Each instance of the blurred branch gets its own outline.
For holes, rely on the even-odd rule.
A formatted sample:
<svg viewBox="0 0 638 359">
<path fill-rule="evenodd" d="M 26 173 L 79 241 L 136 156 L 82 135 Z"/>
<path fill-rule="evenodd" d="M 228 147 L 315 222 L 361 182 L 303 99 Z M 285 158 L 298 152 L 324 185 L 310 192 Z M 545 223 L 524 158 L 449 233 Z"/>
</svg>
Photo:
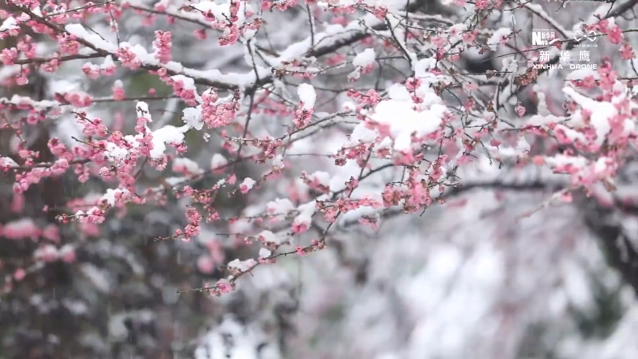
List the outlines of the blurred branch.
<svg viewBox="0 0 638 359">
<path fill-rule="evenodd" d="M 564 187 L 564 183 L 556 181 L 551 182 L 547 181 L 536 180 L 527 182 L 520 182 L 500 180 L 477 182 L 470 182 L 458 187 L 448 187 L 447 191 L 432 201 L 434 202 L 440 200 L 449 200 L 454 197 L 459 196 L 474 190 L 492 190 L 515 191 L 555 191 Z M 404 210 L 400 208 L 389 208 L 382 212 L 380 218 L 386 220 L 402 214 L 406 214 Z M 345 228 L 358 224 L 360 220 L 345 221 L 340 224 L 340 227 Z"/>
</svg>

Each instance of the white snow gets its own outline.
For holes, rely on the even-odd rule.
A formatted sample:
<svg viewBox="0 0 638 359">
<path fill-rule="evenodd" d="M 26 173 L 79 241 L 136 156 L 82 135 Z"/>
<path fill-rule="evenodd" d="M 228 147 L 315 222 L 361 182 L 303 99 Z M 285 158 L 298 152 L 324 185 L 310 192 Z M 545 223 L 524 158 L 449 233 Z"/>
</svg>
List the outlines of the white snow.
<svg viewBox="0 0 638 359">
<path fill-rule="evenodd" d="M 59 103 L 56 101 L 47 100 L 37 101 L 34 100 L 29 97 L 25 97 L 17 95 L 12 95 L 11 99 L 5 98 L 0 98 L 0 103 L 4 104 L 25 105 L 31 106 L 37 110 L 43 110 L 58 107 Z"/>
<path fill-rule="evenodd" d="M 398 101 L 407 102 L 411 101 L 411 95 L 410 93 L 404 85 L 396 83 L 393 83 L 388 89 L 388 96 L 393 100 Z"/>
<path fill-rule="evenodd" d="M 301 205 L 296 209 L 300 212 L 294 219 L 294 223 L 298 225 L 304 225 L 309 227 L 313 216 L 316 210 L 316 201 L 311 201 L 311 202 Z"/>
<path fill-rule="evenodd" d="M 316 93 L 314 87 L 311 85 L 303 83 L 299 85 L 298 90 L 298 95 L 303 104 L 305 110 L 309 110 L 313 109 L 315 104 L 316 98 Z"/>
<path fill-rule="evenodd" d="M 273 164 L 272 162 L 273 167 L 275 167 L 281 169 L 285 168 L 285 164 L 281 155 L 277 155 L 273 160 Z"/>
<path fill-rule="evenodd" d="M 369 143 L 375 141 L 378 136 L 379 136 L 379 132 L 375 129 L 369 129 L 366 124 L 362 122 L 357 125 L 354 129 L 350 137 L 350 140 L 348 144 L 352 146 L 356 145 L 360 143 Z"/>
<path fill-rule="evenodd" d="M 222 3 L 217 3 L 213 1 L 202 1 L 192 5 L 195 9 L 199 10 L 205 14 L 209 12 L 214 16 L 217 21 L 221 22 L 225 22 L 230 16 L 230 1 Z M 248 11 L 252 11 L 252 7 L 250 4 L 243 2 L 239 2 L 239 8 L 237 13 L 238 19 L 238 23 L 242 23 L 246 20 L 244 14 Z"/>
<path fill-rule="evenodd" d="M 222 155 L 218 153 L 217 153 L 215 154 L 214 154 L 211 160 L 211 168 L 214 169 L 219 168 L 225 166 L 228 162 L 228 160 Z"/>
<path fill-rule="evenodd" d="M 136 103 L 136 113 L 138 118 L 143 118 L 149 120 L 147 121 L 153 123 L 152 118 L 148 104 L 145 102 L 140 101 Z"/>
<path fill-rule="evenodd" d="M 202 97 L 197 94 L 197 90 L 194 79 L 183 75 L 176 75 L 171 77 L 172 80 L 176 82 L 181 82 L 183 87 L 182 86 L 183 90 L 189 90 L 194 92 L 196 101 L 200 101 Z"/>
<path fill-rule="evenodd" d="M 103 62 L 100 66 L 101 69 L 107 69 L 115 66 L 115 64 L 111 56 L 106 56 L 103 61 Z"/>
<path fill-rule="evenodd" d="M 329 173 L 322 171 L 317 171 L 308 176 L 311 179 L 316 180 L 318 184 L 323 185 L 321 186 L 329 187 L 330 183 L 330 177 L 331 177 Z"/>
<path fill-rule="evenodd" d="M 584 109 L 591 112 L 590 120 L 596 131 L 597 137 L 596 142 L 599 146 L 603 144 L 606 139 L 606 135 L 611 131 L 611 126 L 609 120 L 618 114 L 618 111 L 612 103 L 608 102 L 599 102 L 584 96 L 578 93 L 571 87 L 564 87 L 563 92 Z M 577 110 L 572 116 L 570 123 L 576 124 L 578 125 L 584 123 L 581 111 Z"/>
<path fill-rule="evenodd" d="M 8 222 L 4 224 L 6 232 L 7 228 L 14 232 L 19 233 L 29 233 L 30 236 L 34 231 L 32 229 L 37 228 L 35 222 L 30 218 L 23 218 Z"/>
<path fill-rule="evenodd" d="M 583 167 L 587 165 L 587 160 L 583 157 L 578 157 L 562 155 L 557 155 L 551 156 L 544 157 L 545 161 L 548 165 L 556 167 L 560 167 L 568 165 L 572 165 L 578 168 Z"/>
<path fill-rule="evenodd" d="M 251 85 L 257 78 L 254 69 L 244 74 L 232 73 L 223 74 L 218 70 L 214 69 L 210 70 L 197 70 L 184 67 L 181 63 L 170 61 L 168 63 L 162 64 L 150 53 L 142 46 L 138 44 L 134 45 L 124 42 L 117 45 L 104 39 L 100 36 L 96 34 L 90 33 L 80 24 L 68 24 L 65 28 L 66 31 L 85 41 L 89 42 L 97 48 L 108 52 L 114 56 L 119 48 L 127 49 L 136 55 L 137 60 L 143 65 L 150 66 L 161 66 L 175 73 L 183 75 L 188 78 L 204 79 L 213 82 L 218 82 L 230 85 L 234 85 L 242 88 Z M 258 66 L 257 71 L 260 78 L 268 77 L 271 73 L 270 69 Z"/>
<path fill-rule="evenodd" d="M 190 126 L 186 125 L 179 128 L 171 125 L 166 126 L 152 133 L 153 139 L 152 138 L 153 148 L 150 152 L 151 157 L 154 159 L 161 159 L 167 149 L 166 144 L 178 144 L 183 143 L 185 138 L 184 134 L 190 129 Z"/>
<path fill-rule="evenodd" d="M 490 48 L 492 51 L 496 51 L 499 46 L 500 46 L 501 42 L 502 39 L 512 34 L 512 30 L 509 28 L 501 28 L 497 30 L 496 30 L 487 42 L 487 44 Z"/>
<path fill-rule="evenodd" d="M 376 55 L 374 49 L 368 48 L 363 51 L 356 56 L 353 60 L 353 65 L 357 67 L 366 67 L 374 63 L 376 59 Z"/>
<path fill-rule="evenodd" d="M 70 244 L 66 244 L 60 248 L 58 252 L 58 254 L 62 257 L 66 256 L 66 255 L 74 252 L 75 250 L 74 246 Z"/>
<path fill-rule="evenodd" d="M 117 46 L 114 44 L 107 41 L 97 34 L 91 33 L 85 29 L 83 25 L 79 24 L 67 24 L 64 29 L 69 33 L 76 36 L 78 38 L 84 40 L 93 44 L 96 48 L 104 50 L 113 53 L 117 52 Z"/>
<path fill-rule="evenodd" d="M 194 359 L 279 359 L 278 352 L 273 344 L 266 345 L 262 350 L 256 351 L 260 343 L 268 343 L 265 335 L 260 328 L 252 324 L 245 326 L 229 315 L 227 315 L 219 325 L 215 325 L 206 335 L 202 337 L 199 344 L 194 353 Z M 230 341 L 233 345 L 227 345 Z"/>
<path fill-rule="evenodd" d="M 245 186 L 249 190 L 253 188 L 253 187 L 256 183 L 256 181 L 249 177 L 248 177 L 244 179 L 241 185 L 241 186 Z"/>
<path fill-rule="evenodd" d="M 3 22 L 1 26 L 0 24 L 0 32 L 4 32 L 12 30 L 19 29 L 19 27 L 17 24 L 16 19 L 11 16 L 10 16 L 5 20 Z"/>
<path fill-rule="evenodd" d="M 109 142 L 107 142 L 106 149 L 105 153 L 109 160 L 114 161 L 122 160 L 126 158 L 128 156 L 129 152 L 124 148 L 118 146 L 113 143 Z"/>
<path fill-rule="evenodd" d="M 231 268 L 244 272 L 249 270 L 257 264 L 255 260 L 254 259 L 250 259 L 242 261 L 238 259 L 236 259 L 228 263 L 228 267 Z"/>
<path fill-rule="evenodd" d="M 370 117 L 375 121 L 389 125 L 392 134 L 394 138 L 394 149 L 402 151 L 410 150 L 412 144 L 411 137 L 411 133 L 416 133 L 417 136 L 421 137 L 434 132 L 440 127 L 443 117 L 447 110 L 446 106 L 435 104 L 430 109 L 419 112 L 415 111 L 410 103 L 402 102 L 394 100 L 386 100 L 381 102 L 376 106 L 374 115 Z"/>
<path fill-rule="evenodd" d="M 116 202 L 116 196 L 119 195 L 124 195 L 128 194 L 128 190 L 124 189 L 107 189 L 106 194 L 104 194 L 100 199 L 100 203 L 101 201 L 105 201 L 111 206 L 115 206 Z"/>
<path fill-rule="evenodd" d="M 566 76 L 567 81 L 568 80 L 584 80 L 586 77 L 591 76 L 596 80 L 600 79 L 600 75 L 599 74 L 596 70 L 592 69 L 577 69 L 572 71 Z"/>
<path fill-rule="evenodd" d="M 18 165 L 12 158 L 8 157 L 0 157 L 0 167 L 6 166 L 7 167 L 18 167 Z"/>
<path fill-rule="evenodd" d="M 200 105 L 196 107 L 189 107 L 184 109 L 182 118 L 183 122 L 193 129 L 198 130 L 202 130 L 203 126 L 204 126 L 204 122 L 201 116 L 202 109 Z"/>
<path fill-rule="evenodd" d="M 57 248 L 53 245 L 51 244 L 47 244 L 40 247 L 35 251 L 34 252 L 34 256 L 37 260 L 56 259 L 59 257 L 59 252 Z"/>
<path fill-rule="evenodd" d="M 258 234 L 258 238 L 259 236 L 264 242 L 265 243 L 271 243 L 276 245 L 280 245 L 282 243 L 282 239 L 278 236 L 272 232 L 267 230 L 264 230 Z"/>
<path fill-rule="evenodd" d="M 193 174 L 199 174 L 203 173 L 203 170 L 199 168 L 198 164 L 192 160 L 187 158 L 183 158 L 179 157 L 181 158 L 175 158 L 173 161 L 173 168 L 176 169 L 185 169 L 188 173 Z"/>
<path fill-rule="evenodd" d="M 426 58 L 416 61 L 413 66 L 415 72 L 415 76 L 421 78 L 426 77 L 430 77 L 431 75 L 428 71 L 436 67 L 436 61 L 435 59 L 430 57 L 431 58 Z"/>
<path fill-rule="evenodd" d="M 286 214 L 295 208 L 290 199 L 277 199 L 268 203 L 267 208 L 268 213 L 275 215 L 276 214 Z"/>
</svg>

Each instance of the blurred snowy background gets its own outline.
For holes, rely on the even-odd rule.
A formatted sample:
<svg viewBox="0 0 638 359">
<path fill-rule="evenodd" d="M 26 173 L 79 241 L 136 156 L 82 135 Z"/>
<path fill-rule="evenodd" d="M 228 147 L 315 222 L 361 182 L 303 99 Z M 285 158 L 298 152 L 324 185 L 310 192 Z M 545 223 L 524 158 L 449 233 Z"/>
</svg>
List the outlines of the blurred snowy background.
<svg viewBox="0 0 638 359">
<path fill-rule="evenodd" d="M 524 219 L 521 215 L 536 208 L 561 185 L 561 180 L 542 172 L 498 166 L 483 158 L 459 173 L 466 186 L 447 195 L 447 204 L 432 206 L 420 216 L 389 215 L 381 220 L 378 231 L 341 221 L 326 250 L 304 257 L 287 257 L 241 278 L 236 292 L 217 298 L 191 292 L 177 295 L 177 289 L 196 288 L 223 276 L 218 267 L 234 259 L 254 256 L 253 250 L 223 233 L 242 233 L 242 222 L 224 227 L 209 227 L 193 242 L 154 241 L 184 224 L 185 201 L 172 198 L 165 207 L 133 206 L 126 214 L 111 216 L 101 227 L 50 227 L 57 212 L 41 213 L 42 206 L 62 207 L 73 197 L 90 198 L 108 188 L 98 180 L 79 184 L 75 174 L 49 179 L 16 199 L 8 179 L 0 176 L 0 223 L 4 226 L 50 228 L 51 236 L 75 247 L 75 262 L 47 264 L 0 298 L 0 358 L 115 358 L 274 359 L 285 358 L 460 359 L 638 359 L 638 300 L 638 240 L 637 169 L 630 165 L 622 171 L 616 197 L 575 197 L 573 203 L 548 207 Z M 0 96 L 7 98 L 17 95 L 49 100 L 59 92 L 86 92 L 96 97 L 88 113 L 114 126 L 133 128 L 134 102 L 99 101 L 113 94 L 113 86 L 123 88 L 126 96 L 144 98 L 152 87 L 158 99 L 173 92 L 147 71 L 118 70 L 117 76 L 88 81 L 80 69 L 86 60 L 68 61 L 55 73 L 33 72 L 28 86 L 3 86 Z M 118 22 L 120 39 L 150 48 L 155 28 L 173 32 L 173 59 L 191 68 L 247 73 L 253 68 L 242 45 L 220 48 L 213 33 L 205 42 L 192 35 L 198 26 L 178 19 L 172 24 L 159 14 L 152 28 L 140 20 L 152 15 L 127 11 Z M 309 36 L 305 3 L 284 12 L 265 12 L 265 30 L 259 39 L 270 51 L 279 52 Z M 385 89 L 407 65 L 402 62 L 375 81 L 343 82 L 351 66 L 316 80 L 330 89 L 319 93 L 324 111 L 333 112 L 344 103 L 346 87 Z M 265 198 L 251 204 L 234 197 L 215 204 L 224 215 L 252 214 L 269 199 L 309 196 L 300 181 L 274 181 L 260 190 Z M 65 116 L 25 132 L 29 147 L 44 152 L 51 135 L 69 143 L 81 136 L 72 116 Z M 604 15 L 611 5 L 576 2 L 567 3 L 541 2 L 541 7 L 566 29 L 589 17 L 596 9 Z M 301 140 L 289 153 L 290 168 L 298 160 L 319 170 L 331 162 L 319 157 L 311 164 L 302 154 L 311 151 L 333 154 L 344 134 Z M 516 40 L 530 43 L 533 16 L 521 9 L 491 15 L 491 28 L 513 27 L 521 31 Z M 550 112 L 559 113 L 563 98 L 561 90 L 568 71 L 553 71 L 541 76 L 536 92 L 545 94 Z M 36 244 L 9 238 L 0 236 L 0 263 L 8 269 L 19 259 L 28 260 Z M 148 101 L 157 125 L 179 122 L 185 105 L 176 98 Z M 218 136 L 208 141 L 196 136 L 187 139 L 190 157 L 204 167 L 209 165 L 213 153 L 222 153 Z M 512 50 L 502 46 L 490 53 L 464 53 L 463 64 L 479 72 L 501 67 L 500 56 Z M 469 1 L 464 10 L 453 4 L 421 2 L 419 11 L 460 19 L 473 8 Z M 632 76 L 632 69 L 619 59 L 618 49 L 603 43 L 592 53 L 592 63 L 609 56 L 622 76 Z M 538 95 L 529 89 L 518 97 L 531 115 L 547 109 L 536 109 Z M 16 140 L 0 129 L 0 153 L 7 153 Z M 631 9 L 615 20 L 627 29 L 636 25 Z M 155 183 L 160 174 L 148 168 L 140 179 L 141 185 Z M 0 82 L 19 71 L 19 65 L 0 67 Z M 91 29 L 108 34 L 108 22 L 96 21 Z M 367 45 L 359 44 L 343 54 L 350 60 Z M 252 174 L 255 166 L 242 164 L 236 168 L 239 174 Z M 210 177 L 195 186 L 209 188 L 220 178 Z M 154 7 L 155 1 L 134 0 L 132 6 Z M 46 41 L 38 41 L 38 53 L 50 53 Z M 627 33 L 631 45 L 638 47 L 638 37 Z M 9 38 L 2 40 L 3 49 L 12 46 Z M 178 8 L 182 1 L 163 1 Z M 278 126 L 263 122 L 264 131 Z"/>
</svg>

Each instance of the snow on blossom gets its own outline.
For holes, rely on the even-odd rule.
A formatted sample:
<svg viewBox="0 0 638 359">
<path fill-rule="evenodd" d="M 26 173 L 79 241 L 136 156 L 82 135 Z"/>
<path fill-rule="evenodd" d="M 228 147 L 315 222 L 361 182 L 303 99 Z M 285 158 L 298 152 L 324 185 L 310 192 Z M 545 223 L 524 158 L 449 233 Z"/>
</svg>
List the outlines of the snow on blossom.
<svg viewBox="0 0 638 359">
<path fill-rule="evenodd" d="M 7 32 L 13 30 L 19 30 L 19 27 L 14 17 L 10 16 L 0 25 L 0 32 Z"/>
<path fill-rule="evenodd" d="M 262 241 L 267 244 L 271 244 L 278 245 L 282 244 L 283 241 L 281 237 L 268 230 L 263 230 L 265 231 L 260 232 L 257 237 Z"/>
<path fill-rule="evenodd" d="M 340 223 L 354 222 L 355 220 L 359 220 L 364 217 L 377 217 L 382 211 L 384 207 L 376 207 L 372 206 L 362 205 L 355 209 L 342 214 L 339 218 Z M 377 193 L 370 197 L 377 203 L 383 203 L 381 194 Z"/>
<path fill-rule="evenodd" d="M 401 151 L 405 151 L 410 149 L 412 144 L 411 138 L 411 134 L 415 132 L 417 136 L 421 137 L 435 132 L 440 126 L 447 110 L 446 106 L 438 104 L 433 105 L 430 109 L 419 112 L 415 111 L 410 103 L 393 100 L 386 100 L 381 102 L 376 106 L 374 115 L 372 117 L 373 120 L 380 123 L 389 125 L 391 133 L 394 138 L 394 149 Z"/>
<path fill-rule="evenodd" d="M 58 250 L 54 245 L 49 244 L 39 247 L 34 253 L 34 258 L 39 261 L 52 262 L 58 260 L 60 254 Z"/>
<path fill-rule="evenodd" d="M 204 171 L 200 169 L 198 164 L 191 159 L 185 158 L 180 157 L 173 160 L 173 166 L 172 168 L 174 172 L 179 172 L 183 173 L 184 172 L 188 174 L 195 175 L 202 174 Z"/>
<path fill-rule="evenodd" d="M 277 199 L 268 203 L 267 206 L 267 212 L 272 215 L 286 214 L 295 209 L 293 203 L 288 199 Z"/>
<path fill-rule="evenodd" d="M 427 57 L 418 61 L 414 62 L 414 76 L 420 78 L 428 77 L 431 78 L 435 78 L 437 75 L 430 73 L 430 70 L 435 69 L 437 64 L 437 60 L 431 57 Z M 429 91 L 433 92 L 432 90 Z"/>
<path fill-rule="evenodd" d="M 116 66 L 111 56 L 106 56 L 103 61 L 101 65 L 100 66 L 99 65 L 100 69 L 105 70 L 112 68 Z"/>
<path fill-rule="evenodd" d="M 27 238 L 32 238 L 38 235 L 39 230 L 31 218 L 24 218 L 15 221 L 9 222 L 3 226 L 3 236 L 8 239 L 17 240 Z"/>
<path fill-rule="evenodd" d="M 279 169 L 283 169 L 285 168 L 285 164 L 281 155 L 277 155 L 273 160 L 273 167 L 275 167 Z"/>
<path fill-rule="evenodd" d="M 59 249 L 58 254 L 59 258 L 63 261 L 67 263 L 71 263 L 75 261 L 76 260 L 75 249 L 73 246 L 74 245 L 66 244 Z"/>
<path fill-rule="evenodd" d="M 231 4 L 231 1 L 220 3 L 213 1 L 202 1 L 192 5 L 192 7 L 198 10 L 203 14 L 207 14 L 209 13 L 213 15 L 217 21 L 224 22 L 231 17 L 231 12 L 230 8 Z M 252 5 L 244 2 L 239 2 L 239 8 L 237 12 L 238 23 L 243 23 L 245 20 L 245 12 L 252 12 Z"/>
<path fill-rule="evenodd" d="M 117 46 L 114 44 L 106 40 L 98 34 L 94 33 L 90 33 L 83 25 L 75 23 L 76 24 L 67 24 L 64 29 L 69 33 L 92 44 L 97 48 L 113 53 L 117 52 Z"/>
<path fill-rule="evenodd" d="M 228 164 L 228 160 L 222 155 L 218 153 L 217 153 L 212 156 L 211 163 L 211 167 L 212 169 L 216 169 L 224 166 Z"/>
<path fill-rule="evenodd" d="M 468 31 L 468 27 L 467 24 L 462 23 L 458 23 L 448 28 L 448 33 L 450 34 L 450 38 L 449 41 L 452 42 L 462 40 L 463 36 L 462 37 L 463 33 Z"/>
<path fill-rule="evenodd" d="M 120 147 L 115 144 L 111 142 L 107 142 L 105 152 L 105 154 L 109 160 L 114 161 L 122 160 L 126 158 L 129 154 L 129 152 L 127 149 Z"/>
<path fill-rule="evenodd" d="M 611 131 L 611 123 L 608 121 L 618 114 L 618 111 L 612 102 L 600 102 L 584 96 L 580 94 L 570 87 L 564 87 L 563 92 L 567 95 L 583 109 L 590 112 L 590 120 L 592 125 L 595 129 L 597 136 L 595 144 L 601 146 L 606 139 L 607 134 Z M 577 110 L 572 116 L 569 123 L 576 126 L 584 124 L 583 115 L 581 110 Z"/>
<path fill-rule="evenodd" d="M 502 159 L 509 158 L 517 158 L 523 155 L 530 150 L 531 146 L 524 137 L 519 137 L 516 146 L 506 146 L 502 145 L 498 146 L 494 146 L 488 143 L 484 145 L 492 157 Z"/>
<path fill-rule="evenodd" d="M 7 65 L 1 67 L 0 70 L 0 82 L 3 82 L 10 78 L 12 78 L 20 73 L 21 69 L 21 66 L 17 65 L 11 65 L 5 66 Z M 5 102 L 7 98 L 0 98 L 0 103 Z M 36 102 L 38 101 L 34 101 L 32 102 Z"/>
<path fill-rule="evenodd" d="M 415 89 L 409 89 L 403 84 L 393 84 L 388 89 L 388 94 L 390 99 L 415 104 L 413 100 L 413 94 L 419 98 L 419 108 L 427 108 L 435 104 L 444 104 L 443 100 L 436 93 L 431 86 L 441 81 L 454 81 L 450 77 L 443 75 L 437 73 L 436 62 L 429 58 L 420 60 L 413 66 L 415 73 L 415 80 L 412 85 Z"/>
<path fill-rule="evenodd" d="M 202 130 L 204 123 L 202 116 L 202 109 L 201 105 L 196 107 L 189 107 L 184 109 L 182 118 L 183 122 L 193 129 L 198 130 Z"/>
<path fill-rule="evenodd" d="M 358 124 L 354 128 L 349 141 L 346 145 L 351 146 L 355 146 L 361 143 L 369 143 L 375 141 L 378 136 L 379 136 L 379 132 L 375 129 L 371 129 L 363 122 Z"/>
<path fill-rule="evenodd" d="M 150 152 L 151 157 L 154 159 L 161 159 L 167 149 L 166 144 L 178 144 L 184 142 L 185 134 L 191 127 L 187 125 L 181 127 L 177 127 L 170 125 L 168 125 L 153 132 L 153 138 L 152 142 L 153 144 L 153 148 Z"/>
<path fill-rule="evenodd" d="M 308 177 L 315 181 L 320 185 L 323 186 L 328 187 L 330 186 L 331 176 L 330 174 L 324 171 L 317 171 L 313 173 Z"/>
<path fill-rule="evenodd" d="M 170 78 L 174 81 L 173 86 L 174 90 L 179 88 L 179 92 L 189 93 L 189 98 L 194 98 L 197 102 L 201 102 L 202 98 L 197 92 L 197 89 L 193 78 L 182 75 L 175 75 Z M 182 99 L 185 95 L 181 95 Z"/>
<path fill-rule="evenodd" d="M 129 193 L 130 192 L 126 189 L 107 189 L 106 193 L 100 198 L 99 202 L 105 201 L 111 206 L 115 206 L 117 199 L 118 198 L 123 196 Z"/>
<path fill-rule="evenodd" d="M 388 89 L 388 95 L 391 100 L 406 102 L 411 101 L 411 95 L 407 88 L 403 85 L 398 83 L 393 83 L 395 84 L 390 85 Z"/>
<path fill-rule="evenodd" d="M 588 160 L 583 157 L 568 156 L 560 154 L 561 155 L 550 156 L 544 157 L 545 163 L 552 167 L 565 167 L 570 165 L 578 168 L 586 166 Z"/>
<path fill-rule="evenodd" d="M 271 59 L 269 62 L 273 64 L 279 64 L 284 61 L 290 61 L 299 58 L 316 44 L 321 41 L 324 46 L 328 46 L 337 42 L 342 39 L 349 37 L 352 31 L 360 31 L 366 29 L 366 25 L 371 26 L 380 22 L 373 14 L 365 14 L 362 18 L 352 21 L 345 26 L 338 24 L 330 25 L 326 27 L 324 32 L 318 32 L 314 34 L 314 37 L 308 36 L 304 39 L 295 43 L 291 44 L 276 58 Z M 318 5 L 321 6 L 320 2 Z"/>
<path fill-rule="evenodd" d="M 8 157 L 0 157 L 0 168 L 5 167 L 18 167 L 18 165 L 12 158 Z"/>
<path fill-rule="evenodd" d="M 364 68 L 370 65 L 374 64 L 374 63 L 376 59 L 376 55 L 374 49 L 368 48 L 363 51 L 356 56 L 353 60 L 353 65 L 357 67 L 362 67 Z"/>
<path fill-rule="evenodd" d="M 0 104 L 11 104 L 20 106 L 25 105 L 30 106 L 38 110 L 42 110 L 54 108 L 59 107 L 59 102 L 55 101 L 48 100 L 36 101 L 29 97 L 22 96 L 16 95 L 12 95 L 11 99 L 5 98 L 0 98 Z M 0 73 L 4 68 L 0 69 Z M 0 80 L 2 77 L 0 75 Z"/>
<path fill-rule="evenodd" d="M 236 259 L 230 262 L 229 262 L 227 266 L 232 269 L 235 269 L 241 272 L 245 272 L 248 271 L 254 267 L 257 263 L 254 259 L 250 259 L 242 261 L 238 260 L 240 259 Z"/>
<path fill-rule="evenodd" d="M 140 101 L 136 103 L 136 113 L 138 118 L 142 118 L 147 119 L 149 123 L 153 122 L 151 113 L 149 109 L 149 107 L 147 103 L 142 101 Z"/>
<path fill-rule="evenodd" d="M 391 149 L 393 144 L 392 139 L 391 139 L 388 137 L 384 137 L 382 141 L 378 144 L 376 148 L 379 150 L 384 149 L 384 150 L 388 150 Z"/>
<path fill-rule="evenodd" d="M 497 51 L 498 48 L 501 44 L 504 38 L 506 38 L 512 34 L 512 30 L 509 28 L 501 28 L 497 30 L 496 30 L 487 42 L 487 44 L 490 48 L 493 51 Z"/>
<path fill-rule="evenodd" d="M 304 106 L 303 106 L 305 110 L 309 110 L 313 109 L 316 101 L 316 93 L 314 87 L 311 85 L 303 83 L 299 85 L 298 90 L 298 95 Z"/>
<path fill-rule="evenodd" d="M 382 7 L 391 10 L 399 10 L 405 7 L 406 3 L 401 0 L 365 0 L 365 4 L 369 6 Z M 351 6 L 360 3 L 360 1 L 354 0 L 332 0 L 328 1 L 322 1 L 318 2 L 318 6 Z"/>
<path fill-rule="evenodd" d="M 271 256 L 273 252 L 265 248 L 261 248 L 259 252 L 259 257 L 262 258 L 267 258 Z"/>
<path fill-rule="evenodd" d="M 597 70 L 591 69 L 577 69 L 572 71 L 567 74 L 566 79 L 571 81 L 576 80 L 584 80 L 588 77 L 591 76 L 593 80 L 598 80 L 600 79 L 600 75 Z"/>
<path fill-rule="evenodd" d="M 218 70 L 198 70 L 186 68 L 179 62 L 171 61 L 162 64 L 140 44 L 135 45 L 125 42 L 121 42 L 119 46 L 112 42 L 106 40 L 100 35 L 91 33 L 80 24 L 69 24 L 64 27 L 67 32 L 74 35 L 79 38 L 91 43 L 98 49 L 108 52 L 113 55 L 117 54 L 119 50 L 123 51 L 134 56 L 130 61 L 130 66 L 137 65 L 160 66 L 176 73 L 180 73 L 189 78 L 204 78 L 210 81 L 216 81 L 236 85 L 242 87 L 248 86 L 256 80 L 257 76 L 262 77 L 267 77 L 270 73 L 270 69 L 259 67 L 256 75 L 254 69 L 244 74 L 234 73 L 223 74 Z M 212 2 L 203 2 L 195 6 L 203 6 L 205 5 L 218 6 Z M 238 17 L 243 18 L 243 12 L 239 11 Z M 240 2 L 240 7 L 243 7 L 244 2 Z"/>
<path fill-rule="evenodd" d="M 246 177 L 240 185 L 240 189 L 241 193 L 245 194 L 249 192 L 257 182 L 251 178 L 250 177 Z"/>
<path fill-rule="evenodd" d="M 297 233 L 301 233 L 306 231 L 310 226 L 312 220 L 312 216 L 315 214 L 316 208 L 316 201 L 312 201 L 305 204 L 299 206 L 297 209 L 299 213 L 293 221 L 293 230 Z"/>
</svg>

